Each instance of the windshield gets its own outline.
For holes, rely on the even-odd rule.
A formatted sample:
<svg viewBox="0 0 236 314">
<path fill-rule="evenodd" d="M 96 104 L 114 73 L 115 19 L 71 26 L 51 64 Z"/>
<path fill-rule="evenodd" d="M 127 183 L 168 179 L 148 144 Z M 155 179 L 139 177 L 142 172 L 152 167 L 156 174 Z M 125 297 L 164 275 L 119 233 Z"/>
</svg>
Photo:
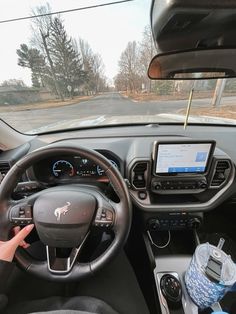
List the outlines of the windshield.
<svg viewBox="0 0 236 314">
<path fill-rule="evenodd" d="M 0 118 L 21 132 L 32 134 L 69 129 L 74 129 L 102 125 L 166 123 L 184 123 L 189 96 L 193 94 L 188 123 L 236 124 L 236 79 L 183 80 L 173 81 L 174 80 L 152 81 L 146 76 L 149 63 L 156 52 L 149 25 L 151 0 L 118 1 L 96 0 L 47 1 L 35 0 L 2 0 L 0 4 L 0 34 L 2 41 L 0 64 Z"/>
</svg>

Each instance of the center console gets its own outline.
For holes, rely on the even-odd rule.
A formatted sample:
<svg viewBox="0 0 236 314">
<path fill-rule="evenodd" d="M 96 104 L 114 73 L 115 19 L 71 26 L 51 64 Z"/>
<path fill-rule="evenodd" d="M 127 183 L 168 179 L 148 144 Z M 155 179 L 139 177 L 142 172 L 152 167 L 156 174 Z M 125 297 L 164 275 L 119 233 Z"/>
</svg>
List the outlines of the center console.
<svg viewBox="0 0 236 314">
<path fill-rule="evenodd" d="M 157 296 L 161 314 L 199 314 L 200 312 L 197 306 L 191 299 L 187 291 L 184 278 L 193 254 L 198 243 L 198 237 L 195 238 L 193 231 L 180 231 L 176 230 L 171 232 L 171 239 L 169 242 L 168 246 L 161 245 L 158 241 L 163 241 L 162 245 L 167 238 L 167 231 L 157 231 L 153 233 L 153 238 L 151 241 L 146 231 L 144 234 L 144 240 L 150 261 L 152 262 L 153 268 L 153 275 L 155 280 Z"/>
<path fill-rule="evenodd" d="M 175 136 L 170 137 L 160 136 L 157 140 L 151 143 L 148 157 L 140 153 L 141 148 L 134 145 L 130 158 L 128 173 L 130 192 L 135 208 L 139 209 L 144 231 L 144 239 L 153 270 L 161 314 L 196 314 L 200 313 L 199 309 L 191 299 L 185 286 L 184 276 L 188 268 L 194 252 L 199 242 L 197 231 L 203 224 L 205 212 L 215 208 L 234 193 L 235 173 L 235 166 L 230 157 L 216 146 L 215 140 L 199 140 Z M 143 157 L 136 158 L 137 152 Z"/>
<path fill-rule="evenodd" d="M 130 193 L 134 203 L 142 210 L 148 212 L 203 212 L 212 209 L 229 196 L 230 190 L 234 181 L 235 173 L 235 167 L 229 156 L 216 147 L 215 141 L 209 140 L 195 140 L 183 137 L 161 137 L 151 144 L 149 158 L 133 158 L 128 168 L 129 174 Z M 136 147 L 134 151 L 136 154 Z"/>
</svg>

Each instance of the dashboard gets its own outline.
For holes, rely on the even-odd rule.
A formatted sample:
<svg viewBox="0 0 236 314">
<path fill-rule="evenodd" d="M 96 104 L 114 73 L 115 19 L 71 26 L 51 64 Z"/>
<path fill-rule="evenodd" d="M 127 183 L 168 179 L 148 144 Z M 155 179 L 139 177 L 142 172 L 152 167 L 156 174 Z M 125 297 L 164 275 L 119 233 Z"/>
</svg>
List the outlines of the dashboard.
<svg viewBox="0 0 236 314">
<path fill-rule="evenodd" d="M 193 138 L 185 136 L 150 136 L 148 137 L 134 137 L 91 139 L 69 139 L 70 143 L 94 149 L 107 158 L 113 166 L 117 168 L 126 180 L 134 206 L 145 212 L 203 212 L 214 208 L 230 195 L 235 180 L 235 166 L 229 155 L 219 148 L 216 141 L 212 139 Z M 104 183 L 108 185 L 109 181 L 100 167 L 91 161 L 80 156 L 69 156 L 63 155 L 40 161 L 27 171 L 27 175 L 30 180 L 50 185 L 81 183 L 89 184 Z M 65 139 L 65 144 L 69 140 Z"/>
<path fill-rule="evenodd" d="M 146 126 L 116 127 L 75 131 L 44 135 L 31 138 L 28 142 L 12 151 L 3 151 L 0 155 L 0 172 L 4 171 L 27 153 L 51 143 L 62 142 L 78 145 L 97 151 L 106 157 L 114 167 L 118 169 L 125 180 L 128 186 L 133 206 L 145 214 L 166 213 L 197 213 L 214 209 L 226 200 L 230 199 L 236 192 L 235 177 L 236 154 L 234 142 L 234 127 L 196 126 L 189 126 L 187 131 L 180 126 L 171 126 L 163 125 L 157 126 L 151 125 Z M 18 190 L 23 191 L 37 188 L 37 183 L 45 188 L 59 184 L 91 184 L 99 186 L 109 185 L 109 181 L 104 172 L 99 166 L 81 156 L 70 156 L 64 154 L 48 159 L 42 160 L 26 171 Z"/>
</svg>

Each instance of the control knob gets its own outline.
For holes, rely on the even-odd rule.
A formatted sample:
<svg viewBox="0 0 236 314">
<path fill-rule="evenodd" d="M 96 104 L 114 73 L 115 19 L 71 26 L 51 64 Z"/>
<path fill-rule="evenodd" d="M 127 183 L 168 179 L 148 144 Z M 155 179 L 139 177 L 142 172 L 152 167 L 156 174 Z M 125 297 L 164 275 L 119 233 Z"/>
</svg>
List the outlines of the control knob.
<svg viewBox="0 0 236 314">
<path fill-rule="evenodd" d="M 160 182 L 158 182 L 154 184 L 154 189 L 156 190 L 160 190 L 162 186 Z"/>
<path fill-rule="evenodd" d="M 160 223 L 158 219 L 152 218 L 154 219 L 150 219 L 148 222 L 148 225 L 149 229 L 155 231 L 153 230 L 158 230 L 160 226 Z"/>
<path fill-rule="evenodd" d="M 198 187 L 201 189 L 206 189 L 207 187 L 207 182 L 203 180 L 198 183 Z"/>
<path fill-rule="evenodd" d="M 198 229 L 200 227 L 201 223 L 200 219 L 195 217 L 196 218 L 191 218 L 188 222 L 188 227 L 192 229 Z"/>
</svg>

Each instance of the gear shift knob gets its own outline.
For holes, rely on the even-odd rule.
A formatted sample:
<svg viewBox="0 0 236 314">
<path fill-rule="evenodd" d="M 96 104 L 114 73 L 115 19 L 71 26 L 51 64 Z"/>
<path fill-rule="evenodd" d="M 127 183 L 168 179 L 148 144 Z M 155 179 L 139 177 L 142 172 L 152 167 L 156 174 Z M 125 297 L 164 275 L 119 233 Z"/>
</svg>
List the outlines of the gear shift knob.
<svg viewBox="0 0 236 314">
<path fill-rule="evenodd" d="M 178 279 L 172 275 L 168 274 L 162 276 L 160 283 L 160 287 L 163 295 L 168 303 L 170 303 L 169 302 L 173 304 L 178 303 L 181 301 L 182 292 L 181 285 Z"/>
</svg>

